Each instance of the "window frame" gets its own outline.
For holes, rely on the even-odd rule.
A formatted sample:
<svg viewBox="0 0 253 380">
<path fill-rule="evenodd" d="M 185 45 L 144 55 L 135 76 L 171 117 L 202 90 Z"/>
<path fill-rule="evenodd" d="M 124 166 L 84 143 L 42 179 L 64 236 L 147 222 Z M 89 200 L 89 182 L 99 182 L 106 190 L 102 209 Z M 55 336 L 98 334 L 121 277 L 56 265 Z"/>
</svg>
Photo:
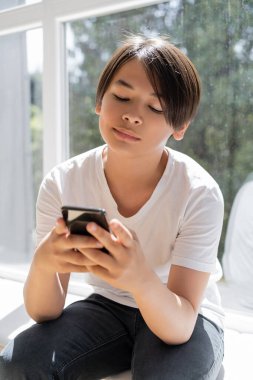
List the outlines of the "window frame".
<svg viewBox="0 0 253 380">
<path fill-rule="evenodd" d="M 26 31 L 30 29 L 41 27 L 43 31 L 43 95 L 43 173 L 44 175 L 54 166 L 68 157 L 68 111 L 67 86 L 65 62 L 65 41 L 64 24 L 65 22 L 87 17 L 104 15 L 137 8 L 163 2 L 165 0 L 131 0 L 118 2 L 117 0 L 81 0 L 42 0 L 41 2 L 19 6 L 15 8 L 4 10 L 0 12 L 0 36 L 17 32 Z"/>
<path fill-rule="evenodd" d="M 129 10 L 164 2 L 164 0 L 124 0 L 120 2 L 115 0 L 73 0 L 39 0 L 35 3 L 22 5 L 0 11 L 0 36 L 8 35 L 19 32 L 24 32 L 36 28 L 42 28 L 43 34 L 43 55 L 42 78 L 43 135 L 43 176 L 53 167 L 67 158 L 69 153 L 68 122 L 68 86 L 66 64 L 65 28 L 64 23 L 69 21 L 96 16 L 100 16 Z M 26 277 L 25 269 L 18 272 L 13 266 L 3 267 L 0 265 L 0 277 L 23 282 Z M 79 282 L 70 286 L 70 292 L 78 294 L 83 285 Z"/>
</svg>

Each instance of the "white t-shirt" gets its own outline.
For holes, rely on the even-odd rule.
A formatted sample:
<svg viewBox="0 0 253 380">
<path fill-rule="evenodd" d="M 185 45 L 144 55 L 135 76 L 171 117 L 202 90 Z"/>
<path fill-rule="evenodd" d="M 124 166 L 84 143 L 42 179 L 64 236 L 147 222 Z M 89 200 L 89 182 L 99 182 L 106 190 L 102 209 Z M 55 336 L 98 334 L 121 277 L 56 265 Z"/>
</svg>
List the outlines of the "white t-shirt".
<svg viewBox="0 0 253 380">
<path fill-rule="evenodd" d="M 130 217 L 123 217 L 118 211 L 117 206 L 108 186 L 103 169 L 102 153 L 105 146 L 101 146 L 70 159 L 54 168 L 43 180 L 40 190 L 37 203 L 37 239 L 38 243 L 53 227 L 57 218 L 61 215 L 61 207 L 64 205 L 86 207 L 98 207 L 106 209 L 108 219 L 117 218 L 130 229 L 136 232 L 146 258 L 149 264 L 165 285 L 167 283 L 170 266 L 174 264 L 201 271 L 212 273 L 201 307 L 200 313 L 222 326 L 223 313 L 220 303 L 220 299 L 215 282 L 221 277 L 221 268 L 217 259 L 217 250 L 221 232 L 223 217 L 223 197 L 217 184 L 211 176 L 198 164 L 188 156 L 168 148 L 169 158 L 164 172 L 151 197 L 136 214 Z M 94 275 L 89 275 L 87 282 L 94 287 L 95 292 L 122 304 L 137 307 L 130 293 L 114 288 Z"/>
</svg>

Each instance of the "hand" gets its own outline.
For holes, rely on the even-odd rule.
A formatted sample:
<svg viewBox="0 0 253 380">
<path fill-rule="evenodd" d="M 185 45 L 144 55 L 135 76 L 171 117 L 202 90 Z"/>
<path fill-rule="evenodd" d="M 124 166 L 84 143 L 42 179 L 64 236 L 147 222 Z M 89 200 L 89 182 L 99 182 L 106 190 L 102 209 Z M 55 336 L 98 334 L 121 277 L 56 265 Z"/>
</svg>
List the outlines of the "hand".
<svg viewBox="0 0 253 380">
<path fill-rule="evenodd" d="M 109 251 L 109 255 L 102 252 L 96 249 L 79 249 L 87 258 L 89 258 L 92 265 L 87 265 L 88 270 L 113 286 L 126 291 L 133 293 L 154 275 L 149 267 L 144 256 L 138 239 L 135 233 L 130 231 L 121 223 L 115 219 L 109 223 L 112 234 L 106 231 L 95 223 L 89 223 L 87 226 L 87 230 Z"/>
<path fill-rule="evenodd" d="M 87 265 L 91 266 L 94 265 L 90 260 L 81 253 L 80 254 L 79 248 L 87 249 L 102 248 L 102 245 L 95 238 L 88 236 L 70 234 L 63 219 L 59 218 L 55 226 L 49 234 L 44 239 L 36 249 L 34 259 L 34 264 L 40 267 L 40 269 L 47 272 L 56 273 L 87 272 Z"/>
</svg>

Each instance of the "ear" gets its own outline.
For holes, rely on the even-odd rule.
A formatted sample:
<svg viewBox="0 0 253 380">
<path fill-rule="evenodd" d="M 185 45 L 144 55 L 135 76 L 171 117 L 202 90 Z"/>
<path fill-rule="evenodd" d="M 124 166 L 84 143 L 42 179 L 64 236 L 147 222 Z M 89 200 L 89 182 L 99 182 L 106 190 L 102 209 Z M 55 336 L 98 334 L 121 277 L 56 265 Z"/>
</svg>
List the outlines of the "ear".
<svg viewBox="0 0 253 380">
<path fill-rule="evenodd" d="M 95 109 L 95 113 L 98 115 L 100 115 L 101 109 L 101 104 L 99 103 L 100 104 L 96 104 Z"/>
<path fill-rule="evenodd" d="M 179 130 L 175 130 L 172 135 L 173 135 L 174 139 L 177 141 L 179 141 L 183 139 L 184 137 L 184 135 L 188 128 L 190 124 L 191 123 L 187 123 Z"/>
</svg>

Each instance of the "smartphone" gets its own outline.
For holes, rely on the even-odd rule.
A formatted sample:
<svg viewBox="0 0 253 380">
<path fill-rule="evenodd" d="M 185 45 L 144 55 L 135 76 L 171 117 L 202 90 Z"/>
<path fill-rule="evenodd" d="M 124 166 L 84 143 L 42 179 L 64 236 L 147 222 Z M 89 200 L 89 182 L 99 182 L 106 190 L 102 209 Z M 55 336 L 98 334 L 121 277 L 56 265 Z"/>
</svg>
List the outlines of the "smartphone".
<svg viewBox="0 0 253 380">
<path fill-rule="evenodd" d="M 94 222 L 106 230 L 110 232 L 109 226 L 107 222 L 106 215 L 106 211 L 101 208 L 85 208 L 70 206 L 62 206 L 62 212 L 63 218 L 71 234 L 86 235 L 91 235 L 86 229 L 87 224 L 90 222 Z M 108 252 L 105 248 L 101 248 L 102 251 L 108 253 Z"/>
<path fill-rule="evenodd" d="M 62 206 L 62 212 L 63 218 L 71 234 L 90 235 L 86 229 L 86 225 L 90 222 L 94 222 L 99 225 L 103 228 L 109 231 L 109 227 L 106 218 L 106 210 L 99 208 L 85 208 L 70 206 Z"/>
</svg>

